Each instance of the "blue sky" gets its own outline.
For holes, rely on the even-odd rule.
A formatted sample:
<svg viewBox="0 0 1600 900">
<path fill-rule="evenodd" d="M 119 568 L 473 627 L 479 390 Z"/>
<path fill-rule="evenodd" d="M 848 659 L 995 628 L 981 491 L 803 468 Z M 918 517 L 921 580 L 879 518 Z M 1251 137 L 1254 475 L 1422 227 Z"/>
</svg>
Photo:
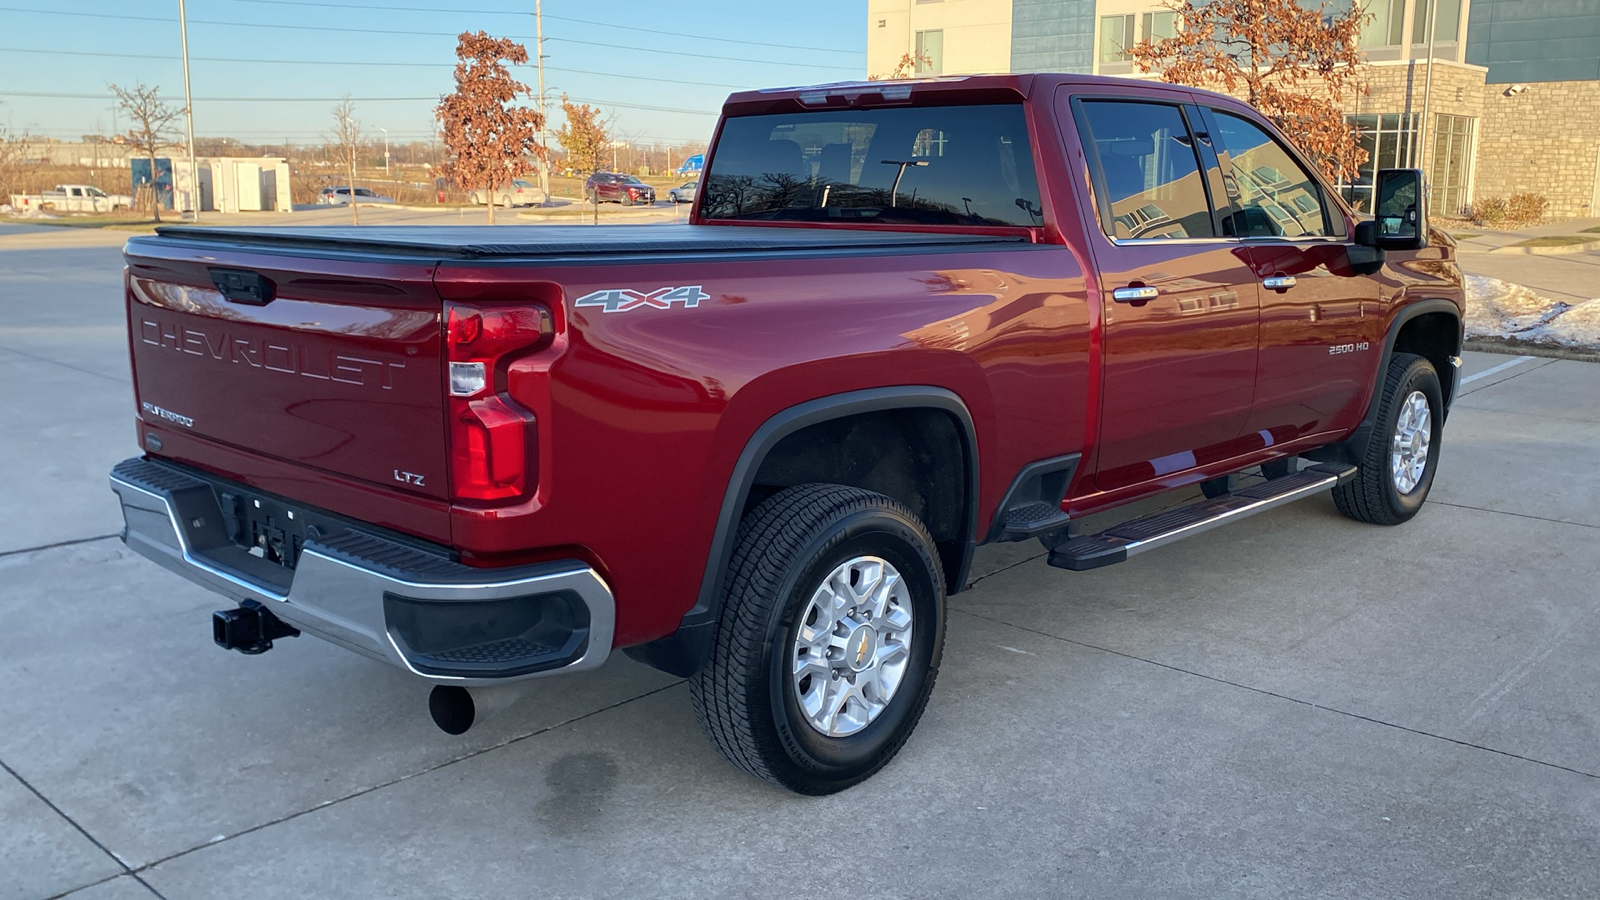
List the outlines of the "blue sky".
<svg viewBox="0 0 1600 900">
<path fill-rule="evenodd" d="M 450 0 L 187 0 L 196 134 L 276 144 L 319 142 L 331 123 L 330 109 L 343 94 L 352 94 L 363 130 L 376 139 L 386 127 L 395 143 L 428 138 L 436 96 L 450 91 L 456 33 L 479 30 L 516 38 L 534 52 L 533 0 L 459 0 L 460 10 Z M 740 0 L 694 0 L 679 2 L 544 0 L 547 93 L 563 93 L 615 112 L 615 132 L 647 142 L 705 141 L 725 95 L 739 89 L 858 79 L 865 76 L 865 0 L 808 0 L 803 4 L 763 4 Z M 113 130 L 113 107 L 106 83 L 154 83 L 179 106 L 183 99 L 177 0 L 0 0 L 0 120 L 14 131 L 64 139 Z M 532 65 L 516 68 L 522 81 L 537 88 Z"/>
</svg>

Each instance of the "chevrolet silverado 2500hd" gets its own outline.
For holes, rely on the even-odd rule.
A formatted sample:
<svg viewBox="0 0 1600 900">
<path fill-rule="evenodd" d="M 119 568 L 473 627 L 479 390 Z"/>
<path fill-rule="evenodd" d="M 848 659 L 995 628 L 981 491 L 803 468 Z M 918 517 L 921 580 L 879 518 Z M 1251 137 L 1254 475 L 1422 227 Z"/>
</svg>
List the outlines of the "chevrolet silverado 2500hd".
<svg viewBox="0 0 1600 900">
<path fill-rule="evenodd" d="M 218 644 L 251 653 L 303 632 L 406 669 L 434 684 L 429 707 L 439 726 L 458 734 L 534 677 L 593 669 L 616 650 L 689 679 L 695 712 L 716 747 L 749 773 L 803 793 L 835 792 L 868 777 L 891 759 L 919 721 L 941 661 L 948 594 L 962 589 L 977 544 L 1039 539 L 1057 568 L 1091 569 L 1322 490 L 1352 519 L 1391 526 L 1413 517 L 1429 492 L 1460 359 L 1463 292 L 1450 238 L 1427 227 L 1420 172 L 1388 169 L 1378 176 L 1376 218 L 1360 221 L 1309 160 L 1252 109 L 1227 97 L 1181 87 L 1078 76 L 1011 74 L 735 93 L 726 103 L 688 226 L 664 227 L 163 228 L 127 242 L 126 298 L 143 455 L 113 470 L 129 547 L 236 602 L 212 620 Z M 1205 500 L 1094 532 L 1083 517 L 1196 484 Z M 1244 487 L 1233 476 L 1259 468 L 1268 478 Z"/>
</svg>

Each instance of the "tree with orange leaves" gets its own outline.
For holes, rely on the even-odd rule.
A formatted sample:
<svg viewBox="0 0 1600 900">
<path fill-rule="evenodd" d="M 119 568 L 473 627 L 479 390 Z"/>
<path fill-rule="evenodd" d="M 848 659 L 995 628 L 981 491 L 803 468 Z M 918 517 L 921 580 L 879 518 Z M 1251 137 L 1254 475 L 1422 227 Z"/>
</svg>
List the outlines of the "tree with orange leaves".
<svg viewBox="0 0 1600 900">
<path fill-rule="evenodd" d="M 1145 72 L 1159 71 L 1166 82 L 1217 90 L 1243 97 L 1316 161 L 1331 179 L 1353 175 L 1368 156 L 1342 114 L 1342 99 L 1361 90 L 1362 59 L 1358 45 L 1360 30 L 1370 16 L 1358 2 L 1341 14 L 1333 14 L 1324 2 L 1313 7 L 1291 0 L 1166 0 L 1164 5 L 1178 15 L 1176 36 L 1141 42 L 1129 49 L 1134 62 Z"/>
<path fill-rule="evenodd" d="M 918 67 L 932 67 L 932 58 L 924 54 L 905 53 L 891 73 L 868 75 L 868 81 L 887 80 L 898 80 L 910 78 L 917 73 Z"/>
<path fill-rule="evenodd" d="M 442 98 L 436 109 L 448 155 L 444 171 L 464 188 L 479 188 L 487 199 L 488 223 L 494 224 L 494 198 L 499 189 L 522 170 L 527 156 L 542 157 L 536 138 L 544 116 L 530 107 L 507 105 L 519 96 L 532 95 L 528 87 L 513 78 L 506 64 L 525 64 L 530 59 L 524 46 L 506 38 L 493 38 L 481 31 L 459 34 L 455 73 L 456 92 Z"/>
</svg>

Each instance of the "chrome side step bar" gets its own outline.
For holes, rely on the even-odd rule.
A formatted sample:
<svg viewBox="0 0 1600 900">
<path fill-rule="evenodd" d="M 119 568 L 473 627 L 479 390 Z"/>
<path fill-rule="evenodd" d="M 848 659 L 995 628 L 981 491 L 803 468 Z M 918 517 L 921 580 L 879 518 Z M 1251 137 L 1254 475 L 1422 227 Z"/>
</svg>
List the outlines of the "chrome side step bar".
<svg viewBox="0 0 1600 900">
<path fill-rule="evenodd" d="M 1330 489 L 1356 476 L 1356 467 L 1337 463 L 1319 463 L 1295 473 L 1181 508 L 1157 513 L 1117 525 L 1103 532 L 1073 538 L 1051 549 L 1048 561 L 1050 565 L 1074 571 L 1085 571 L 1121 562 L 1132 556 L 1209 530 L 1217 527 Z"/>
</svg>

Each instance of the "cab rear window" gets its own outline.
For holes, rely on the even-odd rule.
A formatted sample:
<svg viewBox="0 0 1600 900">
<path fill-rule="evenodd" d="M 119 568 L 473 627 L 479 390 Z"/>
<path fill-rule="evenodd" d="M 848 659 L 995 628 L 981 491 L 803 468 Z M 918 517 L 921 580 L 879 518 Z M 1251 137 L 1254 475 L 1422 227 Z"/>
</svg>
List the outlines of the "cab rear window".
<svg viewBox="0 0 1600 900">
<path fill-rule="evenodd" d="M 1025 116 L 1021 105 L 973 105 L 822 111 L 728 118 L 701 187 L 701 215 L 712 219 L 857 222 L 896 224 L 944 224 L 978 226 L 1033 226 L 1041 224 L 1039 194 Z"/>
</svg>

